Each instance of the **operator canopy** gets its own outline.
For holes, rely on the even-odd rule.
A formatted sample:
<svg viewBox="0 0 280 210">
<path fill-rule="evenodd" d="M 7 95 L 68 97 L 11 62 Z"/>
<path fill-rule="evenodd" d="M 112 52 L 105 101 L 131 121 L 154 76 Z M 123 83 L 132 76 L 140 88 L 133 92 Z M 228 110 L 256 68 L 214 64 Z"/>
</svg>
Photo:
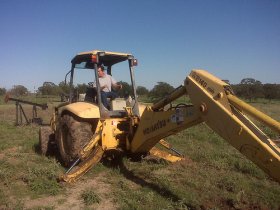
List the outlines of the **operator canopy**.
<svg viewBox="0 0 280 210">
<path fill-rule="evenodd" d="M 133 59 L 134 58 L 132 54 L 123 53 L 115 52 L 104 51 L 96 50 L 92 50 L 94 51 L 84 52 L 80 53 L 73 58 L 71 62 L 74 65 L 84 63 L 84 68 L 94 68 L 94 65 L 92 64 L 96 63 L 97 60 L 96 60 L 98 56 L 98 64 L 102 64 L 105 66 L 111 66 L 115 64 L 129 59 Z"/>
</svg>

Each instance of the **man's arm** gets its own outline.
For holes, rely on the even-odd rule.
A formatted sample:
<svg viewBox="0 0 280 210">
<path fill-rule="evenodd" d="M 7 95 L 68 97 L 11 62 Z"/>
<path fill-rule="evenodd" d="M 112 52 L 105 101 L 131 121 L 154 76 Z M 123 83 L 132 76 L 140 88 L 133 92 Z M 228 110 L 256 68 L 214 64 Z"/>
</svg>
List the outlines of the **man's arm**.
<svg viewBox="0 0 280 210">
<path fill-rule="evenodd" d="M 112 84 L 113 88 L 117 90 L 122 89 L 122 84 L 118 83 L 114 83 L 116 84 Z"/>
<path fill-rule="evenodd" d="M 116 81 L 111 75 L 111 81 L 112 87 L 116 90 L 122 89 L 122 85 L 120 83 L 116 82 Z"/>
</svg>

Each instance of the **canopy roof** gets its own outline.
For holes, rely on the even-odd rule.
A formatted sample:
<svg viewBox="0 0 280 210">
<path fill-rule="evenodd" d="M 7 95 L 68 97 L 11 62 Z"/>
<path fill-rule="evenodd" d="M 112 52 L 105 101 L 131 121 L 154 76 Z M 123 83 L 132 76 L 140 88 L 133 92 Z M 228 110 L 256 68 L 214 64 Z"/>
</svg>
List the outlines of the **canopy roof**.
<svg viewBox="0 0 280 210">
<path fill-rule="evenodd" d="M 94 50 L 92 51 L 84 52 L 80 53 L 73 58 L 71 62 L 73 63 L 71 64 L 79 64 L 82 62 L 91 62 L 93 54 L 94 55 L 100 54 L 99 55 L 99 64 L 103 64 L 105 66 L 111 66 L 115 64 L 129 59 L 129 58 L 133 58 L 133 55 L 131 54 L 115 52 L 104 51 L 98 50 Z"/>
</svg>

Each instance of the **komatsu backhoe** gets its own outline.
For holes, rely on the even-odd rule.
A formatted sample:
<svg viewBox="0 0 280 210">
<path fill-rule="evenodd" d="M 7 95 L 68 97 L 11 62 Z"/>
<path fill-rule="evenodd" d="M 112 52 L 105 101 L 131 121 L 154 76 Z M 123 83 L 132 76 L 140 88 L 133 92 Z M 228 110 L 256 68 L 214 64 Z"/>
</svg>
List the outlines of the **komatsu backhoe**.
<svg viewBox="0 0 280 210">
<path fill-rule="evenodd" d="M 137 60 L 131 54 L 94 50 L 76 55 L 71 61 L 72 65 L 71 69 L 67 74 L 70 78 L 70 87 L 69 101 L 56 106 L 49 126 L 40 127 L 39 141 L 42 154 L 47 154 L 53 144 L 57 145 L 62 160 L 65 166 L 70 168 L 60 179 L 67 182 L 74 182 L 109 153 L 119 152 L 134 157 L 146 156 L 151 154 L 172 162 L 180 161 L 185 157 L 163 139 L 180 131 L 204 122 L 218 134 L 275 180 L 280 182 L 280 148 L 249 119 L 249 115 L 274 130 L 280 135 L 280 123 L 237 98 L 229 85 L 216 77 L 203 70 L 192 70 L 182 85 L 162 99 L 151 105 L 143 105 L 138 102 L 134 74 L 134 68 L 137 64 Z M 105 66 L 108 74 L 112 75 L 113 68 L 117 63 L 128 61 L 132 91 L 132 100 L 128 102 L 124 98 L 108 99 L 111 105 L 109 109 L 105 108 L 101 101 L 101 90 L 97 70 L 99 65 Z M 74 73 L 88 69 L 92 74 L 92 80 L 96 86 L 89 85 L 84 101 L 78 101 L 73 91 Z M 181 104 L 165 109 L 167 105 L 183 95 L 188 95 L 192 104 Z M 170 152 L 159 150 L 154 146 L 158 143 L 168 148 Z"/>
</svg>

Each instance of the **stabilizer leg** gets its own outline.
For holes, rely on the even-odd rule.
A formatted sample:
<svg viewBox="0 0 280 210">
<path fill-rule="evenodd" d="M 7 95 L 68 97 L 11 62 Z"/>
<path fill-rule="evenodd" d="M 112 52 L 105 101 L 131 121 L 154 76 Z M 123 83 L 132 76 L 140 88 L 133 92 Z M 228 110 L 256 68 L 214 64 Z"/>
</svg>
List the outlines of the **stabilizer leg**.
<svg viewBox="0 0 280 210">
<path fill-rule="evenodd" d="M 158 143 L 167 149 L 177 154 L 175 155 L 174 155 L 166 151 L 161 150 L 155 147 L 154 147 L 149 151 L 151 155 L 153 155 L 160 158 L 164 159 L 170 162 L 175 162 L 183 160 L 184 158 L 183 154 L 181 153 L 177 150 L 172 147 L 169 143 L 162 139 Z"/>
<path fill-rule="evenodd" d="M 72 183 L 76 181 L 89 170 L 100 161 L 104 153 L 104 152 L 101 146 L 97 145 L 94 149 L 85 160 L 80 161 L 80 159 L 77 159 L 77 160 L 65 174 L 61 177 L 60 176 L 60 181 L 64 181 L 70 183 Z M 75 167 L 75 164 L 79 164 L 77 165 Z"/>
</svg>

